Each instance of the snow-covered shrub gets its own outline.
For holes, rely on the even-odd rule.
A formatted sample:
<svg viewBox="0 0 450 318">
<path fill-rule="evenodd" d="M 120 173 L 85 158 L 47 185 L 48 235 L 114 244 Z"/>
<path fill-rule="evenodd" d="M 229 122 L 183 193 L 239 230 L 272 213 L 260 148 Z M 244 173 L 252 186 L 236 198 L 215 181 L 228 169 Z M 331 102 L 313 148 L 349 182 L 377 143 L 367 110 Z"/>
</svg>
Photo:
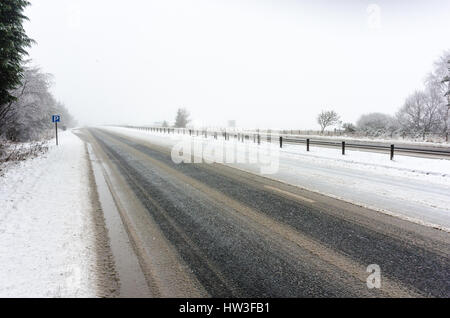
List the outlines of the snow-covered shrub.
<svg viewBox="0 0 450 318">
<path fill-rule="evenodd" d="M 365 114 L 360 117 L 357 122 L 357 130 L 368 136 L 379 137 L 391 135 L 398 129 L 397 121 L 391 116 L 387 114 L 379 113 L 368 113 L 370 114 Z"/>
</svg>

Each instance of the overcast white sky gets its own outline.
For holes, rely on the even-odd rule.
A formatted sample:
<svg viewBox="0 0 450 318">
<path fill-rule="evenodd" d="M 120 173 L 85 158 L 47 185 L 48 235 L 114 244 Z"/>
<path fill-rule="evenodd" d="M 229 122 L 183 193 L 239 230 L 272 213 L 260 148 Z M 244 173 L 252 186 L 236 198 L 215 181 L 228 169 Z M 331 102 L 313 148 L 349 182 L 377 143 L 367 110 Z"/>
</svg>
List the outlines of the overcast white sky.
<svg viewBox="0 0 450 318">
<path fill-rule="evenodd" d="M 82 124 L 113 123 L 146 124 L 166 119 L 173 122 L 177 107 L 187 107 L 198 125 L 224 125 L 228 119 L 236 119 L 238 124 L 246 127 L 299 129 L 317 128 L 316 115 L 323 109 L 335 109 L 345 121 L 356 121 L 361 114 L 374 111 L 394 114 L 408 94 L 421 86 L 426 73 L 430 71 L 434 60 L 446 49 L 450 49 L 450 1 L 371 1 L 219 0 L 127 0 L 31 0 L 32 4 L 26 12 L 30 19 L 26 26 L 27 33 L 39 43 L 30 50 L 30 57 L 45 71 L 54 75 L 55 84 L 52 90 Z"/>
</svg>

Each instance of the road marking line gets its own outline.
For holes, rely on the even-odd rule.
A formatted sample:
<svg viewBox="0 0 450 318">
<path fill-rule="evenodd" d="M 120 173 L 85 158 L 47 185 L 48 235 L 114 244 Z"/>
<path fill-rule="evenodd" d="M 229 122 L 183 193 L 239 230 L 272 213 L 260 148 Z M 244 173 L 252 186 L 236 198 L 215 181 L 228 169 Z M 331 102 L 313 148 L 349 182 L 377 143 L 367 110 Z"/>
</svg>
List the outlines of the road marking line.
<svg viewBox="0 0 450 318">
<path fill-rule="evenodd" d="M 315 203 L 315 201 L 304 197 L 296 194 L 291 193 L 287 191 L 282 190 L 277 188 L 266 185 L 264 185 L 264 189 L 265 188 L 282 193 L 287 195 L 301 200 L 304 201 L 311 203 Z"/>
</svg>

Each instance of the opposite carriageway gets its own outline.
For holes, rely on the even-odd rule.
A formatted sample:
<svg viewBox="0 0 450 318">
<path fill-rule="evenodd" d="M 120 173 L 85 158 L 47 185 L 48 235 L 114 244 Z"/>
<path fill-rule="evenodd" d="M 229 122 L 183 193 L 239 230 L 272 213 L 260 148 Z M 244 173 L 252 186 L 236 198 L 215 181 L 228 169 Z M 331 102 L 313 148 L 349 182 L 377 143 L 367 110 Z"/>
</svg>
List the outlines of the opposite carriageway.
<svg viewBox="0 0 450 318">
<path fill-rule="evenodd" d="M 122 127 L 135 129 L 145 131 L 156 132 L 170 134 L 183 134 L 195 137 L 212 137 L 216 139 L 220 137 L 226 140 L 233 139 L 244 142 L 246 140 L 259 144 L 263 141 L 268 142 L 279 142 L 281 149 L 284 144 L 302 144 L 306 146 L 306 150 L 310 151 L 311 146 L 314 146 L 340 149 L 343 156 L 347 148 L 364 151 L 375 152 L 388 153 L 392 161 L 395 153 L 400 153 L 404 155 L 426 157 L 445 159 L 450 159 L 450 148 L 441 147 L 419 146 L 412 147 L 404 146 L 397 146 L 393 144 L 371 143 L 366 143 L 339 141 L 332 141 L 320 139 L 304 138 L 287 134 L 274 133 L 255 131 L 243 131 L 239 132 L 235 131 L 219 130 L 203 130 L 182 128 L 162 127 L 134 126 L 120 126 Z"/>
</svg>

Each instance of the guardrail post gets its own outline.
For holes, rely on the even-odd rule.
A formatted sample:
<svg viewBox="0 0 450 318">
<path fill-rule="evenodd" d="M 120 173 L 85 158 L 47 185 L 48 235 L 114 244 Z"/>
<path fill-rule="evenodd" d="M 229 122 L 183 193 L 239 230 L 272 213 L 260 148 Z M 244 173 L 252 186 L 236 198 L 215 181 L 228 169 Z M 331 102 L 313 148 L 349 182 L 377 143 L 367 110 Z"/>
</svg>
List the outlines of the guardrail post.
<svg viewBox="0 0 450 318">
<path fill-rule="evenodd" d="M 306 139 L 306 144 L 308 153 L 310 150 L 310 139 L 308 139 L 310 138 Z"/>
<path fill-rule="evenodd" d="M 342 141 L 342 155 L 345 155 L 345 141 Z"/>
<path fill-rule="evenodd" d="M 281 135 L 279 138 L 280 148 L 282 148 L 283 138 Z"/>
<path fill-rule="evenodd" d="M 390 149 L 390 160 L 393 160 L 394 156 L 394 144 L 391 144 Z"/>
</svg>

